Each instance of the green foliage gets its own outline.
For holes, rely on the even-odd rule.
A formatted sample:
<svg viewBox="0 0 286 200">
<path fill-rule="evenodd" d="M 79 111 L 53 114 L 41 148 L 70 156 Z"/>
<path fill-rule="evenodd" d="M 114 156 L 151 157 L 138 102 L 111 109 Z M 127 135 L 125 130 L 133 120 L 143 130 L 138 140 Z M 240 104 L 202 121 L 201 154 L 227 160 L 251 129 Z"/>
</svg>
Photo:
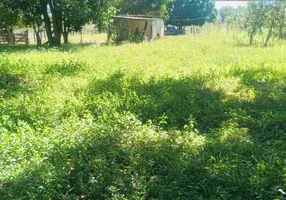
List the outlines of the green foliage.
<svg viewBox="0 0 286 200">
<path fill-rule="evenodd" d="M 61 37 L 63 34 L 65 43 L 68 43 L 68 34 L 72 31 L 80 31 L 84 25 L 91 22 L 94 22 L 99 30 L 102 30 L 107 27 L 109 17 L 115 13 L 114 0 L 103 1 L 99 0 L 92 0 L 88 1 L 80 0 L 25 0 L 17 1 L 19 0 L 5 1 L 0 2 L 0 9 L 6 11 L 0 14 L 0 28 L 5 28 L 16 25 L 19 21 L 23 22 L 25 26 L 33 28 L 37 36 L 38 44 L 41 45 L 41 41 L 40 34 L 43 30 L 43 23 L 46 30 L 48 41 L 51 46 L 55 45 L 59 46 L 61 43 Z"/>
<path fill-rule="evenodd" d="M 56 75 L 56 74 L 65 76 L 69 76 L 74 75 L 78 72 L 84 69 L 84 65 L 85 64 L 79 61 L 72 61 L 74 60 L 65 61 L 65 60 L 61 62 L 56 61 L 58 62 L 54 63 L 47 67 L 46 72 L 48 74 Z"/>
<path fill-rule="evenodd" d="M 123 14 L 144 15 L 148 15 L 160 17 L 164 17 L 167 13 L 167 5 L 172 1 L 170 0 L 120 0 L 118 3 L 117 7 L 118 9 L 118 13 Z"/>
<path fill-rule="evenodd" d="M 250 2 L 248 3 L 246 20 L 245 21 L 245 26 L 248 32 L 250 39 L 250 44 L 252 44 L 253 39 L 256 34 L 260 32 L 261 33 L 265 32 L 266 38 L 263 46 L 267 46 L 269 41 L 272 36 L 278 35 L 281 39 L 285 33 L 284 32 L 284 27 L 286 18 L 286 2 L 284 1 L 276 0 L 274 1 L 256 1 Z"/>
<path fill-rule="evenodd" d="M 231 6 L 225 6 L 220 9 L 219 10 L 219 19 L 222 23 L 226 23 L 228 25 L 233 25 L 237 27 L 238 29 L 242 29 L 244 28 L 246 13 L 246 8 L 244 7 L 239 7 L 235 8 Z"/>
<path fill-rule="evenodd" d="M 63 3 L 64 6 L 62 6 L 63 18 L 63 22 L 68 30 L 67 29 L 68 32 L 73 31 L 78 31 L 82 29 L 82 25 L 83 26 L 90 20 L 89 15 L 90 17 L 90 8 L 86 5 L 85 1 L 84 1 L 64 0 Z"/>
<path fill-rule="evenodd" d="M 14 9 L 13 2 L 12 2 L 8 0 L 1 0 L 0 5 L 1 12 L 0 13 L 0 29 L 4 28 L 8 28 L 8 27 L 16 25 L 19 21 L 20 19 L 20 15 L 19 17 L 20 12 L 19 9 L 15 8 Z"/>
<path fill-rule="evenodd" d="M 215 2 L 211 0 L 196 1 L 194 0 L 175 0 L 169 4 L 168 9 L 168 18 L 167 23 L 178 27 L 181 29 L 185 27 L 186 26 L 192 26 L 190 25 L 200 26 L 204 25 L 207 20 L 210 21 L 210 19 L 215 18 L 214 12 Z"/>
<path fill-rule="evenodd" d="M 143 42 L 144 41 L 144 37 L 143 39 L 142 34 L 137 30 L 139 29 L 133 31 L 129 31 L 131 32 L 129 35 L 128 41 L 132 43 L 132 42 L 137 43 Z M 116 43 L 116 40 L 115 41 Z"/>
<path fill-rule="evenodd" d="M 88 6 L 89 6 L 91 10 L 90 17 L 91 15 L 91 20 L 97 27 L 99 31 L 107 30 L 109 22 L 111 16 L 114 16 L 116 12 L 115 3 L 119 0 L 110 0 L 106 1 L 98 0 L 93 0 L 88 2 Z"/>
<path fill-rule="evenodd" d="M 41 34 L 44 30 L 43 24 L 42 13 L 42 9 L 40 4 L 38 0 L 26 0 L 24 1 L 18 1 L 14 2 L 14 7 L 19 8 L 21 11 L 21 19 L 23 23 L 23 27 L 24 26 L 28 28 L 32 27 L 36 35 L 38 47 L 42 45 L 42 41 Z"/>
<path fill-rule="evenodd" d="M 250 39 L 250 45 L 252 44 L 254 36 L 262 29 L 264 22 L 263 5 L 262 3 L 252 2 L 254 3 L 249 3 L 247 9 L 247 15 L 246 17 L 245 26 L 249 35 Z"/>
<path fill-rule="evenodd" d="M 0 46 L 0 200 L 17 199 L 186 199 L 285 199 L 286 183 L 286 154 L 285 133 L 286 87 L 285 42 L 268 48 L 239 46 L 231 33 L 215 33 L 198 37 L 190 35 L 167 38 L 150 43 L 128 44 L 119 46 L 73 45 L 50 49 L 18 46 L 14 47 Z"/>
</svg>

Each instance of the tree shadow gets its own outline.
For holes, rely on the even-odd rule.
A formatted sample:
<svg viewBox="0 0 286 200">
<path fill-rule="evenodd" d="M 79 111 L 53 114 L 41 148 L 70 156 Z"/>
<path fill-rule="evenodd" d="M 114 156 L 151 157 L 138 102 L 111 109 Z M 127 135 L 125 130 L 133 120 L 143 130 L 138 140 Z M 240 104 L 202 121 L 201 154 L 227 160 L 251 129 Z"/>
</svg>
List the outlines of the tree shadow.
<svg viewBox="0 0 286 200">
<path fill-rule="evenodd" d="M 55 76 L 53 75 L 67 76 L 71 76 L 75 75 L 81 71 L 83 71 L 86 65 L 84 62 L 77 60 L 71 60 L 67 61 L 63 60 L 63 61 L 50 64 L 46 69 L 45 72 L 45 74 L 50 75 L 48 74 Z"/>
<path fill-rule="evenodd" d="M 238 138 L 234 140 L 222 141 L 216 137 L 210 138 L 199 148 L 195 146 L 189 132 L 173 133 L 155 132 L 149 137 L 143 134 L 146 130 L 142 127 L 134 130 L 126 138 L 127 125 L 133 126 L 138 122 L 130 121 L 123 124 L 114 121 L 105 124 L 105 128 L 97 129 L 90 128 L 88 135 L 81 135 L 81 141 L 69 147 L 59 144 L 50 150 L 46 160 L 35 167 L 26 169 L 23 173 L 11 181 L 7 181 L 0 189 L 2 199 L 82 199 L 165 199 L 222 199 L 256 197 L 250 193 L 254 191 L 259 192 L 262 186 L 255 188 L 249 180 L 253 173 L 257 173 L 257 164 L 254 158 L 258 155 L 253 154 L 253 144 Z M 248 168 L 245 172 L 245 159 L 249 162 Z M 188 143 L 180 142 L 182 138 L 189 141 Z M 259 180 L 266 177 L 258 176 Z"/>
<path fill-rule="evenodd" d="M 8 72 L 2 72 L 4 71 L 0 72 L 0 97 L 4 99 L 15 97 L 23 93 L 29 92 L 31 89 L 31 88 L 28 83 L 24 76 L 19 75 L 15 75 Z"/>
<path fill-rule="evenodd" d="M 75 52 L 83 50 L 86 48 L 90 47 L 91 46 L 100 46 L 99 44 L 95 43 L 81 43 L 77 44 L 65 44 L 57 48 L 61 51 L 64 52 Z"/>
<path fill-rule="evenodd" d="M 285 76 L 266 69 L 261 70 L 234 70 L 231 75 L 240 78 L 242 84 L 255 90 L 255 98 L 251 101 L 244 101 L 235 99 L 225 102 L 226 95 L 221 91 L 213 91 L 205 85 L 207 78 L 191 77 L 152 79 L 145 81 L 133 77 L 129 78 L 122 72 L 116 73 L 104 80 L 94 80 L 87 88 L 88 97 L 86 100 L 87 108 L 93 116 L 93 122 L 86 132 L 80 130 L 73 144 L 61 142 L 51 148 L 47 154 L 47 160 L 36 166 L 28 167 L 24 172 L 12 180 L 0 184 L 0 196 L 5 199 L 154 199 L 285 199 L 285 154 L 286 146 L 283 142 L 285 138 L 285 105 Z M 189 125 L 194 122 L 194 127 Z"/>
<path fill-rule="evenodd" d="M 81 135 L 80 141 L 75 145 L 66 146 L 59 144 L 50 149 L 45 162 L 29 168 L 11 181 L 7 181 L 0 186 L 0 194 L 2 199 L 100 199 L 224 199 L 255 199 L 261 197 L 265 199 L 272 199 L 279 196 L 277 190 L 281 184 L 281 166 L 264 164 L 263 160 L 256 160 L 261 159 L 263 152 L 248 140 L 247 134 L 240 138 L 241 128 L 224 130 L 228 137 L 223 139 L 215 134 L 205 137 L 206 142 L 199 147 L 195 145 L 195 141 L 191 139 L 190 132 L 171 132 L 167 133 L 161 132 L 153 132 L 151 137 L 146 136 L 144 132 L 153 130 L 136 127 L 138 130 L 128 130 L 127 126 L 134 126 L 136 121 L 122 124 L 113 121 L 99 129 L 90 129 L 88 135 Z M 123 136 L 129 131 L 129 136 Z M 190 142 L 181 142 L 182 139 Z"/>
<path fill-rule="evenodd" d="M 224 95 L 222 92 L 212 90 L 206 87 L 204 78 L 198 77 L 184 77 L 176 79 L 167 77 L 168 78 L 158 79 L 152 78 L 146 82 L 143 82 L 137 78 L 126 78 L 122 72 L 117 72 L 105 80 L 95 80 L 89 87 L 89 96 L 99 95 L 103 93 L 110 93 L 118 97 L 122 103 L 117 110 L 122 112 L 129 111 L 137 115 L 143 123 L 147 123 L 150 120 L 157 125 L 161 124 L 165 129 L 173 129 L 171 128 L 181 129 L 192 121 L 196 123 L 197 127 L 200 131 L 205 132 L 210 129 L 219 127 L 221 122 L 227 120 L 227 113 L 228 109 L 222 100 Z"/>
<path fill-rule="evenodd" d="M 45 45 L 41 46 L 33 45 L 12 45 L 14 46 L 8 45 L 0 45 L 0 53 L 17 53 L 33 51 L 46 51 L 50 49 L 56 49 L 62 52 L 75 52 L 80 51 L 91 46 L 94 46 L 99 44 L 90 43 L 86 43 L 84 44 L 65 44 L 61 46 L 57 47 L 50 47 Z"/>
<path fill-rule="evenodd" d="M 252 130 L 254 136 L 261 140 L 266 141 L 273 140 L 286 139 L 285 137 L 286 123 L 285 125 L 286 117 L 285 111 L 286 109 L 286 75 L 278 71 L 273 70 L 265 68 L 263 69 L 258 69 L 236 70 L 232 72 L 233 76 L 239 77 L 242 84 L 254 90 L 255 98 L 250 102 L 237 102 L 243 110 L 247 113 L 248 117 L 246 120 L 242 118 L 240 123 L 245 126 Z"/>
<path fill-rule="evenodd" d="M 39 51 L 45 49 L 44 47 L 39 47 L 35 45 L 28 45 L 30 46 L 24 45 L 12 45 L 14 46 L 8 45 L 0 45 L 0 53 L 16 53 L 31 51 L 35 51 L 35 50 Z"/>
<path fill-rule="evenodd" d="M 143 82 L 137 78 L 127 78 L 122 72 L 118 72 L 103 80 L 94 80 L 89 87 L 89 96 L 93 98 L 95 96 L 107 93 L 117 97 L 117 101 L 122 103 L 115 109 L 120 112 L 124 112 L 128 111 L 138 116 L 142 123 L 151 123 L 158 125 L 166 130 L 178 129 L 181 130 L 190 123 L 194 123 L 195 127 L 202 133 L 206 133 L 213 129 L 221 128 L 227 123 L 239 124 L 239 126 L 248 128 L 254 138 L 263 141 L 282 139 L 286 139 L 284 133 L 286 129 L 286 74 L 265 68 L 261 69 L 233 70 L 230 76 L 239 78 L 241 85 L 253 91 L 255 96 L 253 100 L 243 100 L 227 96 L 223 91 L 213 90 L 205 85 L 209 77 L 182 77 L 177 79 L 171 78 L 160 78 L 162 79 L 151 78 L 147 81 Z M 92 113 L 96 113 L 96 105 L 87 105 Z"/>
<path fill-rule="evenodd" d="M 0 74 L 0 127 L 12 132 L 16 130 L 18 126 L 20 121 L 27 122 L 33 128 L 37 121 L 36 116 L 37 112 L 34 113 L 29 110 L 28 102 L 33 95 L 37 88 L 34 84 L 30 78 L 23 75 L 18 74 L 14 74 L 8 71 L 3 70 Z"/>
</svg>

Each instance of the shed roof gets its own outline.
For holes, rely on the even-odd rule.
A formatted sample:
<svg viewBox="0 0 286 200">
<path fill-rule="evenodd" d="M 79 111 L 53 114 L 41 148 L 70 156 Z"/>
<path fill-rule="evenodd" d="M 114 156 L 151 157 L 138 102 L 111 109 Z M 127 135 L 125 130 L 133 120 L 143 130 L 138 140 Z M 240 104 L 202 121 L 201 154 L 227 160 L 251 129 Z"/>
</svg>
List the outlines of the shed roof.
<svg viewBox="0 0 286 200">
<path fill-rule="evenodd" d="M 125 19 L 140 20 L 144 20 L 151 21 L 159 19 L 160 18 L 154 18 L 150 16 L 136 15 L 117 15 L 119 16 L 114 16 L 111 18 L 120 19 Z"/>
</svg>

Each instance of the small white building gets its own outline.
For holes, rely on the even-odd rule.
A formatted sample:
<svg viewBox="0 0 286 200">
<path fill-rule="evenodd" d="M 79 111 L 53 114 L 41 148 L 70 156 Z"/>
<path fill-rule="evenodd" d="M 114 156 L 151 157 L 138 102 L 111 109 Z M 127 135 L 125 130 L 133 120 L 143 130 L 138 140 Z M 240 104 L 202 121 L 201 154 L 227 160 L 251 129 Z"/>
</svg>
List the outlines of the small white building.
<svg viewBox="0 0 286 200">
<path fill-rule="evenodd" d="M 116 16 L 112 17 L 112 20 L 110 24 L 110 33 L 114 35 L 115 34 L 118 40 L 121 41 L 127 40 L 134 35 L 143 39 L 152 40 L 159 38 L 164 37 L 164 22 L 162 19 L 150 17 L 150 16 L 127 15 L 119 15 L 121 16 Z"/>
</svg>

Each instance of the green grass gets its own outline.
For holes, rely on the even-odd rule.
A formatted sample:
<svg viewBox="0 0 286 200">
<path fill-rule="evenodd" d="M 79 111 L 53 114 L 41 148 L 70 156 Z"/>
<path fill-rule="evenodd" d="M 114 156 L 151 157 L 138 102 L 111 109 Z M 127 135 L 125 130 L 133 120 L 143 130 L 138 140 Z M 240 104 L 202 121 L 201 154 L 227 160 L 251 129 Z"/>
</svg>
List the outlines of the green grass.
<svg viewBox="0 0 286 200">
<path fill-rule="evenodd" d="M 0 47 L 0 199 L 48 199 L 178 199 L 285 199 L 286 181 L 286 43 L 282 41 L 267 48 L 246 46 L 247 40 L 243 34 L 216 33 L 194 37 L 190 35 L 166 38 L 150 43 L 130 44 L 115 46 L 82 45 L 64 46 L 58 49 L 50 49 L 31 47 Z"/>
</svg>

